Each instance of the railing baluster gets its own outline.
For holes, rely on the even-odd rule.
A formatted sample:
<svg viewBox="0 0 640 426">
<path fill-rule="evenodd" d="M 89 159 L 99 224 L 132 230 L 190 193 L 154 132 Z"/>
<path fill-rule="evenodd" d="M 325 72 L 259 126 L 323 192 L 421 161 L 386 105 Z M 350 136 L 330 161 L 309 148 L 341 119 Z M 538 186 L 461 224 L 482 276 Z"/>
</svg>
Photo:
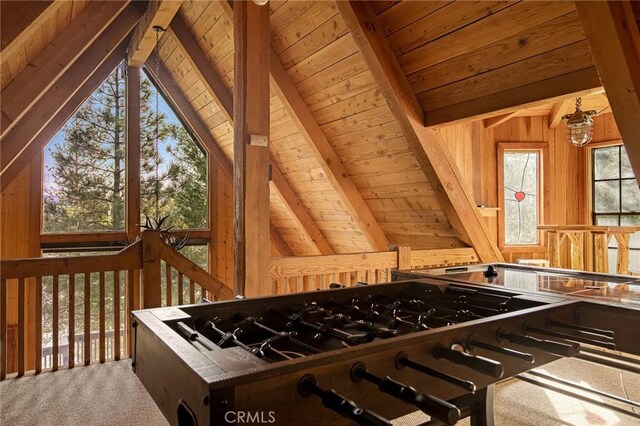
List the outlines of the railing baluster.
<svg viewBox="0 0 640 426">
<path fill-rule="evenodd" d="M 42 313 L 42 277 L 37 277 L 35 284 L 35 348 L 35 374 L 39 374 L 42 370 L 42 322 L 43 318 Z"/>
<path fill-rule="evenodd" d="M 172 306 L 172 277 L 171 266 L 170 264 L 165 262 L 165 274 L 166 296 L 166 306 Z"/>
<path fill-rule="evenodd" d="M 131 343 L 131 316 L 130 314 L 133 308 L 134 301 L 135 283 L 135 276 L 133 270 L 128 270 L 126 275 L 127 275 L 125 290 L 125 310 L 124 314 L 125 324 L 125 335 L 127 355 L 131 356 L 132 352 Z"/>
<path fill-rule="evenodd" d="M 105 324 L 106 320 L 105 303 L 105 272 L 101 271 L 99 274 L 99 295 L 100 299 L 99 322 L 99 359 L 100 363 L 105 363 Z"/>
<path fill-rule="evenodd" d="M 0 313 L 0 380 L 4 380 L 6 378 L 7 362 L 7 319 L 6 315 L 7 307 L 7 299 L 6 295 L 7 289 L 7 283 L 4 279 L 0 281 L 0 307 L 2 310 Z"/>
<path fill-rule="evenodd" d="M 183 306 L 184 302 L 184 297 L 183 290 L 184 292 L 183 285 L 183 274 L 180 272 L 178 272 L 178 304 Z"/>
<path fill-rule="evenodd" d="M 19 278 L 18 283 L 18 377 L 24 376 L 25 366 L 25 330 L 26 326 L 25 307 L 25 278 Z"/>
<path fill-rule="evenodd" d="M 120 271 L 114 271 L 113 274 L 113 316 L 114 338 L 113 348 L 114 354 L 114 359 L 119 361 L 120 357 Z"/>
<path fill-rule="evenodd" d="M 91 304 L 91 277 L 90 273 L 85 273 L 84 276 L 84 342 L 84 364 L 89 366 L 91 359 L 91 335 L 90 337 L 91 329 L 91 312 L 90 308 Z"/>
<path fill-rule="evenodd" d="M 68 330 L 68 367 L 72 369 L 75 365 L 75 274 L 70 274 L 69 277 L 68 289 L 69 293 L 69 307 Z"/>
<path fill-rule="evenodd" d="M 193 282 L 190 278 L 189 280 L 189 287 L 190 285 L 189 291 L 190 303 L 193 304 L 195 303 L 195 287 Z"/>
<path fill-rule="evenodd" d="M 53 280 L 52 285 L 52 370 L 57 372 L 59 364 L 59 291 L 59 275 L 54 275 L 52 279 Z"/>
</svg>

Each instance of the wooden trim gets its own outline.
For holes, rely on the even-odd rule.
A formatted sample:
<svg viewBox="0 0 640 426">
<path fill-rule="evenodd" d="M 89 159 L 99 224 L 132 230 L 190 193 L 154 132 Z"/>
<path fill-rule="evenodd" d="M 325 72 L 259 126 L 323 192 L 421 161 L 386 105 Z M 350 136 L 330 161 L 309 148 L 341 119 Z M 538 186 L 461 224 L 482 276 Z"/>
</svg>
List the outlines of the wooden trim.
<svg viewBox="0 0 640 426">
<path fill-rule="evenodd" d="M 600 1 L 587 2 L 577 1 L 576 5 L 592 55 L 606 91 L 618 128 L 626 147 L 628 156 L 636 177 L 640 182 L 640 127 L 637 122 L 640 112 L 640 33 L 631 2 L 626 0 L 610 2 Z"/>
<path fill-rule="evenodd" d="M 549 161 L 549 150 L 547 142 L 538 143 L 533 142 L 529 143 L 497 143 L 497 170 L 498 202 L 501 213 L 498 218 L 498 243 L 502 252 L 507 253 L 515 253 L 544 251 L 545 244 L 543 231 L 538 230 L 538 244 L 532 245 L 505 245 L 505 233 L 504 214 L 505 210 L 504 199 L 504 151 L 521 151 L 530 152 L 535 151 L 539 153 L 538 158 L 537 172 L 538 178 L 538 196 L 538 226 L 545 221 L 544 194 L 546 185 L 550 184 L 546 178 L 549 172 L 545 166 L 545 161 Z"/>
<path fill-rule="evenodd" d="M 522 111 L 517 110 L 512 112 L 492 117 L 484 119 L 483 122 L 485 130 L 487 130 L 497 126 L 504 123 L 510 119 L 515 117 Z"/>
<path fill-rule="evenodd" d="M 134 269 L 142 269 L 142 243 L 139 241 L 115 254 L 95 256 L 80 256 L 60 258 L 35 258 L 12 260 L 0 260 L 0 269 L 1 279 L 25 278 L 93 272 Z"/>
<path fill-rule="evenodd" d="M 442 249 L 414 250 L 411 251 L 411 268 L 429 266 L 451 265 L 477 263 L 479 260 L 477 254 L 473 248 L 458 248 L 454 249 Z"/>
<path fill-rule="evenodd" d="M 561 121 L 564 113 L 574 100 L 570 99 L 565 99 L 567 100 L 557 102 L 553 104 L 551 110 L 548 115 L 548 119 L 549 129 L 554 130 L 557 128 Z"/>
<path fill-rule="evenodd" d="M 2 90 L 2 112 L 0 122 L 2 138 L 21 121 L 32 107 L 41 99 L 51 102 L 57 102 L 53 99 L 44 96 L 49 90 L 80 57 L 86 51 L 93 45 L 102 34 L 106 33 L 111 24 L 123 11 L 127 5 L 128 1 L 112 1 L 104 3 L 91 2 L 82 10 L 78 16 L 74 19 L 31 61 L 29 65 Z M 94 52 L 104 57 L 104 51 Z"/>
<path fill-rule="evenodd" d="M 269 113 L 270 109 L 269 62 L 269 8 L 252 2 L 236 1 L 234 5 L 234 105 L 233 115 L 234 121 L 233 167 L 234 211 L 234 288 L 237 295 L 256 296 L 268 293 L 267 283 L 269 262 L 269 238 L 270 232 L 269 209 Z M 265 145 L 251 144 L 253 136 L 259 136 L 265 139 Z"/>
<path fill-rule="evenodd" d="M 174 0 L 149 0 L 147 9 L 135 29 L 130 41 L 127 51 L 127 62 L 129 66 L 140 67 L 143 65 L 156 45 L 156 33 L 153 27 L 158 26 L 166 30 L 169 24 L 180 7 L 182 1 Z"/>
<path fill-rule="evenodd" d="M 125 38 L 137 21 L 141 13 L 139 2 L 134 2 L 115 20 L 110 28 L 98 37 L 94 41 L 82 57 L 71 66 L 58 81 L 48 89 L 44 97 L 47 101 L 37 102 L 12 130 L 2 137 L 0 145 L 1 178 L 3 189 L 22 169 L 14 166 L 8 169 L 16 159 L 21 158 L 24 164 L 28 162 L 26 157 L 22 157 L 21 153 L 28 148 L 31 156 L 40 150 L 30 146 L 37 136 L 42 137 L 46 134 L 53 136 L 75 110 L 91 92 L 80 98 L 75 96 L 80 89 L 87 90 L 89 86 L 85 85 L 97 69 L 103 70 L 106 62 L 114 59 L 114 55 L 124 53 Z M 49 140 L 40 139 L 38 143 L 42 148 Z M 66 105 L 71 98 L 78 105 Z M 95 83 L 95 89 L 102 81 Z M 63 107 L 66 115 L 62 114 Z"/>
<path fill-rule="evenodd" d="M 502 260 L 502 256 L 495 243 L 489 235 L 472 197 L 463 184 L 461 177 L 440 134 L 436 130 L 424 127 L 424 114 L 394 54 L 390 48 L 375 15 L 367 2 L 350 1 L 335 3 L 345 21 L 386 100 L 391 110 L 401 125 L 404 133 L 425 174 L 432 186 L 450 222 L 460 238 L 474 247 L 482 261 Z"/>
<path fill-rule="evenodd" d="M 141 187 L 141 134 L 140 111 L 141 101 L 140 97 L 141 81 L 140 68 L 129 66 L 126 73 L 126 156 L 125 172 L 126 180 L 125 190 L 126 192 L 125 215 L 126 219 L 125 228 L 126 234 L 128 238 L 132 239 L 140 235 L 141 201 L 140 195 Z"/>
<path fill-rule="evenodd" d="M 159 231 L 146 231 L 142 233 L 142 297 L 142 306 L 144 309 L 153 308 L 161 307 L 161 256 L 160 251 L 162 242 Z"/>
</svg>

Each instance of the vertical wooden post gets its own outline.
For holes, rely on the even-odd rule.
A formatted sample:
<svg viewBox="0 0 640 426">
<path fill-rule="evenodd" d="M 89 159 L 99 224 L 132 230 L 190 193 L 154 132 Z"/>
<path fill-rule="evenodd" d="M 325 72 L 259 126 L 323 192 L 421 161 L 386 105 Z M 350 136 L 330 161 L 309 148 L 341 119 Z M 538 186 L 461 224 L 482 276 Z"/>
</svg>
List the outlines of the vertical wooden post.
<svg viewBox="0 0 640 426">
<path fill-rule="evenodd" d="M 397 252 L 397 270 L 406 270 L 412 268 L 411 253 L 411 248 L 408 246 L 398 246 L 394 248 Z"/>
<path fill-rule="evenodd" d="M 560 233 L 556 231 L 552 230 L 547 230 L 547 236 L 548 258 L 551 267 L 561 267 L 560 256 Z"/>
<path fill-rule="evenodd" d="M 608 273 L 609 269 L 608 254 L 608 244 L 609 236 L 604 232 L 593 232 L 595 248 L 595 272 L 599 272 Z"/>
<path fill-rule="evenodd" d="M 578 232 L 567 232 L 567 235 L 570 241 L 570 265 L 571 269 L 578 270 L 584 270 L 583 251 L 584 233 L 580 231 Z"/>
<path fill-rule="evenodd" d="M 234 90 L 234 245 L 235 249 L 234 282 L 236 293 L 251 296 L 266 294 L 269 290 L 269 243 L 270 229 L 269 206 L 269 153 L 267 144 L 269 135 L 269 101 L 270 97 L 269 74 L 270 42 L 269 31 L 269 6 L 262 6 L 250 1 L 234 1 L 234 75 L 235 79 Z"/>
<path fill-rule="evenodd" d="M 140 138 L 141 133 L 140 126 L 140 68 L 131 66 L 127 68 L 126 81 L 126 107 L 127 111 L 126 116 L 126 155 L 127 159 L 126 164 L 126 202 L 125 211 L 127 236 L 132 239 L 139 235 L 140 211 L 140 147 L 141 143 Z"/>
<path fill-rule="evenodd" d="M 161 271 L 160 248 L 160 231 L 145 231 L 142 233 L 143 249 L 143 273 L 142 282 L 143 286 L 142 293 L 142 308 L 148 308 L 161 307 Z"/>
<path fill-rule="evenodd" d="M 616 274 L 629 274 L 629 251 L 630 247 L 629 245 L 631 234 L 625 233 L 614 233 L 614 237 L 615 237 L 618 244 L 617 257 L 617 263 Z"/>
</svg>

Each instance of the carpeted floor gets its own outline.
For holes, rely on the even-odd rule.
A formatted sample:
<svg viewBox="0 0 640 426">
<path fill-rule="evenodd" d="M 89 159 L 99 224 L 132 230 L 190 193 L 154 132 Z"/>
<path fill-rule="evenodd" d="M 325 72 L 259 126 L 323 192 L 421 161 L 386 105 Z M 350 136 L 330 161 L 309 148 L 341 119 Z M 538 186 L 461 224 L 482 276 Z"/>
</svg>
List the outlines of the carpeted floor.
<svg viewBox="0 0 640 426">
<path fill-rule="evenodd" d="M 0 384 L 0 422 L 1 426 L 26 425 L 135 425 L 156 426 L 168 424 L 130 368 L 130 361 L 120 361 L 52 373 L 6 380 Z M 639 425 L 639 421 L 628 416 L 538 387 L 512 378 L 497 385 L 495 412 L 496 424 L 500 426 L 607 425 Z M 569 359 L 564 359 L 539 369 L 602 390 L 640 402 L 640 376 Z M 429 419 L 421 413 L 415 413 L 396 420 L 394 424 L 401 426 L 416 425 Z M 459 425 L 469 425 L 469 419 L 460 421 Z"/>
</svg>

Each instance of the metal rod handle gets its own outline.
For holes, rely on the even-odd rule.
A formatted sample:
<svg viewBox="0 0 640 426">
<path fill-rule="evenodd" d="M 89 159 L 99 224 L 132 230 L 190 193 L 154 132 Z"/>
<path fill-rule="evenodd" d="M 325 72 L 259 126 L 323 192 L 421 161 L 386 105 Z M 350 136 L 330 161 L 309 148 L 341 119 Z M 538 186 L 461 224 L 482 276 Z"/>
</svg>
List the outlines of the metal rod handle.
<svg viewBox="0 0 640 426">
<path fill-rule="evenodd" d="M 408 356 L 405 352 L 400 352 L 396 357 L 395 363 L 397 369 L 401 370 L 405 367 L 408 367 L 425 374 L 432 376 L 466 390 L 467 391 L 473 393 L 476 391 L 476 386 L 473 382 L 466 380 L 444 373 L 412 360 Z"/>
<path fill-rule="evenodd" d="M 573 345 L 547 340 L 538 339 L 533 337 L 515 334 L 506 332 L 504 329 L 500 328 L 497 332 L 497 338 L 498 342 L 505 340 L 509 341 L 509 342 L 521 345 L 540 349 L 546 352 L 565 357 L 571 357 L 575 355 L 579 352 L 579 345 Z"/>
<path fill-rule="evenodd" d="M 504 373 L 504 368 L 500 362 L 484 357 L 471 355 L 462 351 L 454 350 L 439 344 L 434 347 L 433 352 L 434 357 L 437 359 L 443 358 L 456 364 L 465 366 L 486 375 L 496 378 L 502 377 Z"/>
<path fill-rule="evenodd" d="M 555 327 L 564 328 L 575 330 L 581 332 L 599 335 L 608 337 L 612 338 L 616 337 L 614 331 L 601 329 L 571 324 L 566 323 L 557 321 L 550 317 L 548 317 L 546 323 L 547 328 L 551 327 Z"/>
<path fill-rule="evenodd" d="M 522 329 L 527 333 L 533 333 L 556 337 L 572 341 L 603 347 L 608 349 L 615 350 L 617 346 L 612 342 L 604 342 L 600 341 L 572 335 L 569 334 L 556 332 L 549 330 L 542 329 L 525 324 Z"/>
<path fill-rule="evenodd" d="M 480 348 L 504 355 L 523 360 L 530 363 L 535 363 L 535 358 L 532 354 L 515 350 L 508 348 L 496 346 L 482 341 L 477 340 L 474 336 L 470 336 L 467 341 L 467 346 L 471 349 L 476 348 Z"/>
</svg>

